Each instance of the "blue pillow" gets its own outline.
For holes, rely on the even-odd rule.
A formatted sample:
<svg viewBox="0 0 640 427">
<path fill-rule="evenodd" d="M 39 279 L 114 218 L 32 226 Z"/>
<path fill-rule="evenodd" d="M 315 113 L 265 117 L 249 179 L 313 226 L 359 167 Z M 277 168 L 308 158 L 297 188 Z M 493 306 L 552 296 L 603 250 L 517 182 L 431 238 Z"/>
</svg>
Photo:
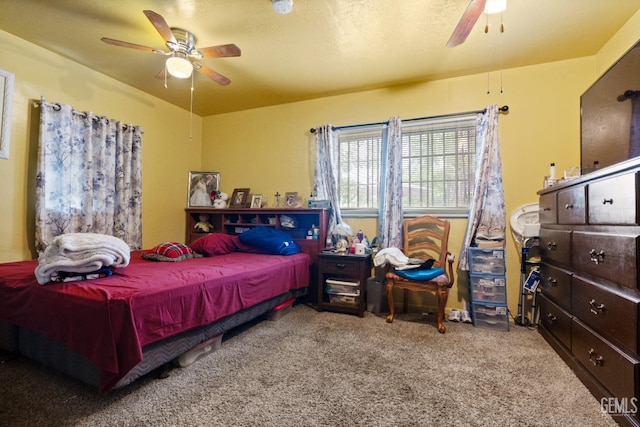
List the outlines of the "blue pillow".
<svg viewBox="0 0 640 427">
<path fill-rule="evenodd" d="M 270 254 L 287 255 L 295 254 L 301 252 L 301 248 L 292 238 L 289 234 L 271 227 L 257 226 L 239 235 L 239 240 L 243 243 L 247 245 L 256 247 Z"/>
<path fill-rule="evenodd" d="M 418 281 L 426 281 L 431 280 L 445 273 L 445 270 L 441 268 L 433 268 L 429 269 L 417 269 L 399 270 L 395 270 L 396 275 L 406 279 Z"/>
</svg>

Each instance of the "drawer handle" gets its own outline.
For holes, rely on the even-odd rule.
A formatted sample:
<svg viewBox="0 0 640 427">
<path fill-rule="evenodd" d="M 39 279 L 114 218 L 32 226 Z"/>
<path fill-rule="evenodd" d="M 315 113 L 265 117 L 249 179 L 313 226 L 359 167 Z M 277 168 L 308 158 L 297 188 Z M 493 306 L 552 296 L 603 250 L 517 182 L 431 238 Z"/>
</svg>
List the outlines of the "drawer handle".
<svg viewBox="0 0 640 427">
<path fill-rule="evenodd" d="M 551 211 L 551 208 L 547 207 L 543 208 L 543 211 Z"/>
<path fill-rule="evenodd" d="M 604 263 L 605 252 L 602 250 L 598 252 L 597 253 L 595 249 L 591 249 L 589 252 L 590 257 L 590 261 L 596 264 L 600 264 Z"/>
<path fill-rule="evenodd" d="M 571 209 L 575 206 L 572 204 L 566 204 L 565 207 L 565 209 Z"/>
<path fill-rule="evenodd" d="M 552 324 L 553 323 L 557 321 L 557 317 L 550 313 L 548 313 L 547 317 L 548 323 Z"/>
<path fill-rule="evenodd" d="M 548 250 L 556 250 L 557 246 L 558 245 L 554 242 L 548 242 L 547 245 Z"/>
<path fill-rule="evenodd" d="M 603 199 L 602 205 L 603 204 L 613 204 L 613 199 Z"/>
<path fill-rule="evenodd" d="M 594 314 L 598 314 L 603 313 L 605 309 L 605 305 L 601 303 L 599 304 L 598 305 L 595 299 L 591 299 L 589 302 L 590 308 L 591 306 L 590 311 Z"/>
<path fill-rule="evenodd" d="M 340 269 L 342 269 L 346 267 L 346 264 L 339 263 L 335 265 L 337 266 L 336 267 Z"/>
<path fill-rule="evenodd" d="M 589 356 L 589 359 L 594 366 L 600 365 L 601 367 L 604 363 L 604 358 L 601 356 L 597 356 L 593 348 L 590 348 L 588 352 Z"/>
<path fill-rule="evenodd" d="M 557 280 L 551 277 L 549 277 L 548 276 L 547 281 L 550 286 L 557 286 Z"/>
</svg>

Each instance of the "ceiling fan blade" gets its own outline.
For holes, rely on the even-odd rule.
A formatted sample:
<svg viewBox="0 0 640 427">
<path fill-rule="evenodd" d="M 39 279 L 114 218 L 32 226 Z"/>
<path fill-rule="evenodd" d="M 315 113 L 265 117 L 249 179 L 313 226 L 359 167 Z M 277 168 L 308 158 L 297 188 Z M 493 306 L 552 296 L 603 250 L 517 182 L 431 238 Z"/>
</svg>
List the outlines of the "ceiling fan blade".
<svg viewBox="0 0 640 427">
<path fill-rule="evenodd" d="M 466 9 L 455 28 L 447 43 L 447 47 L 454 47 L 463 43 L 471 32 L 475 24 L 484 10 L 486 2 L 486 0 L 470 0 Z"/>
<path fill-rule="evenodd" d="M 155 12 L 150 10 L 143 10 L 144 13 L 150 21 L 166 42 L 170 42 L 176 44 L 178 44 L 169 26 L 166 21 L 162 16 Z"/>
<path fill-rule="evenodd" d="M 200 72 L 219 84 L 225 86 L 230 84 L 231 80 L 206 66 L 197 63 L 197 67 L 194 67 Z"/>
<path fill-rule="evenodd" d="M 100 39 L 105 43 L 117 46 L 131 48 L 140 50 L 147 51 L 154 53 L 165 53 L 160 50 L 145 46 L 132 43 L 126 42 L 105 37 Z"/>
<path fill-rule="evenodd" d="M 241 55 L 241 49 L 234 44 L 228 44 L 224 45 L 214 46 L 198 49 L 204 58 L 232 57 L 236 57 Z"/>
</svg>

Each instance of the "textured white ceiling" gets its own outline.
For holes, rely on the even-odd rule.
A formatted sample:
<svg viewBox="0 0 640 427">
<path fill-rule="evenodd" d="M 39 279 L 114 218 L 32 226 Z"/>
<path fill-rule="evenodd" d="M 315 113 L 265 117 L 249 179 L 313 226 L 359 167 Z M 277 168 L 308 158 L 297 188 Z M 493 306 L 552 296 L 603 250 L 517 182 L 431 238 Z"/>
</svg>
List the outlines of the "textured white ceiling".
<svg viewBox="0 0 640 427">
<path fill-rule="evenodd" d="M 499 33 L 500 16 L 481 17 L 465 44 L 452 49 L 444 46 L 467 5 L 466 0 L 294 0 L 293 12 L 287 16 L 275 13 L 269 0 L 109 0 L 97 1 L 75 0 L 3 0 L 0 15 L 0 29 L 57 53 L 181 107 L 189 109 L 189 82 L 171 78 L 167 90 L 155 76 L 163 67 L 165 58 L 148 52 L 112 46 L 99 41 L 103 36 L 165 50 L 164 41 L 143 13 L 146 8 L 163 15 L 170 26 L 187 29 L 196 35 L 198 48 L 235 42 L 242 50 L 242 57 L 206 59 L 201 62 L 231 79 L 230 86 L 220 86 L 200 74 L 195 75 L 194 111 L 203 116 L 418 81 L 423 81 L 592 55 L 640 8 L 640 0 L 508 0 L 508 9 L 502 16 L 506 32 Z M 483 33 L 486 22 L 490 25 L 488 34 Z"/>
</svg>

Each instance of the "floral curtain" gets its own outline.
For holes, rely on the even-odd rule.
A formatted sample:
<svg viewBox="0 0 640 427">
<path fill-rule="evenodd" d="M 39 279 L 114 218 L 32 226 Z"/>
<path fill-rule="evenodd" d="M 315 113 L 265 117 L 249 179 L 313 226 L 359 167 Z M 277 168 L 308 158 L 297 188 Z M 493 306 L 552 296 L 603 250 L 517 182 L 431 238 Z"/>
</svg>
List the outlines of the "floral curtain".
<svg viewBox="0 0 640 427">
<path fill-rule="evenodd" d="M 394 247 L 403 248 L 403 219 L 402 196 L 402 146 L 401 121 L 399 117 L 392 117 L 383 132 L 380 196 L 380 204 L 378 216 L 380 247 L 385 248 Z"/>
<path fill-rule="evenodd" d="M 134 250 L 142 249 L 142 209 L 141 200 L 142 190 L 141 149 L 143 132 L 140 127 L 86 112 L 75 111 L 71 106 L 49 103 L 42 97 L 37 169 L 36 206 L 36 248 L 40 254 L 56 235 L 75 232 L 88 232 L 112 235 L 122 239 Z"/>
<path fill-rule="evenodd" d="M 477 152 L 476 157 L 476 169 L 475 186 L 471 203 L 466 233 L 460 257 L 459 268 L 464 271 L 469 271 L 468 250 L 478 231 L 482 230 L 492 238 L 496 239 L 505 237 L 506 223 L 506 213 L 500 149 L 499 127 L 498 125 L 499 109 L 498 105 L 490 105 L 484 113 L 478 114 L 476 129 Z"/>
<path fill-rule="evenodd" d="M 337 172 L 339 143 L 337 135 L 333 130 L 333 126 L 329 124 L 321 126 L 317 129 L 316 135 L 317 149 L 315 177 L 315 188 L 317 197 L 321 200 L 329 200 L 332 208 L 329 218 L 328 231 L 328 235 L 333 235 L 337 225 L 342 223 L 341 213 L 339 205 L 338 182 Z"/>
</svg>

